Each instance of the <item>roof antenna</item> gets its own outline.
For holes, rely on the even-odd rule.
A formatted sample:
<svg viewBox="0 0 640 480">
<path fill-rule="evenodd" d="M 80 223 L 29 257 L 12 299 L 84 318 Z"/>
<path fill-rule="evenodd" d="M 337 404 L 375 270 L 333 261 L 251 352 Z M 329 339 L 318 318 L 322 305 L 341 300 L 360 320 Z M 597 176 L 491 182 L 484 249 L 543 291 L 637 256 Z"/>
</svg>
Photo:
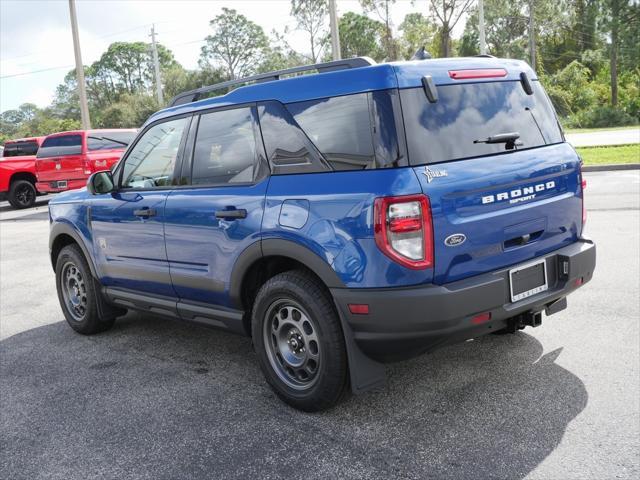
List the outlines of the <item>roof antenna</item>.
<svg viewBox="0 0 640 480">
<path fill-rule="evenodd" d="M 414 54 L 411 58 L 410 60 L 422 60 L 431 59 L 432 57 L 430 53 L 426 51 L 424 46 L 421 46 Z"/>
</svg>

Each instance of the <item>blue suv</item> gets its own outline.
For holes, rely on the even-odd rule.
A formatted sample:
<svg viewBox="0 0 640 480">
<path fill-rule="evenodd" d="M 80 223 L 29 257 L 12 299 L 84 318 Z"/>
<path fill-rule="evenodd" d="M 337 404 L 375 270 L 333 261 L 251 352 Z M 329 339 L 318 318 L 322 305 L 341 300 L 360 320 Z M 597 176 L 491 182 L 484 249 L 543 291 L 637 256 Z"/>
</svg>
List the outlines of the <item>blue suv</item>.
<svg viewBox="0 0 640 480">
<path fill-rule="evenodd" d="M 535 74 L 525 62 L 484 57 L 376 64 L 367 58 L 356 58 L 273 72 L 190 91 L 175 97 L 171 106 L 150 117 L 113 171 L 98 172 L 91 177 L 86 188 L 61 194 L 49 203 L 51 256 L 60 303 L 68 323 L 77 332 L 90 335 L 107 329 L 129 309 L 191 321 L 250 336 L 266 380 L 284 401 L 304 411 L 319 411 L 336 403 L 348 388 L 357 393 L 379 386 L 385 380 L 384 361 L 404 359 L 453 343 L 491 333 L 514 332 L 566 307 L 566 296 L 591 279 L 595 266 L 595 245 L 582 235 L 585 221 L 580 157 L 565 140 L 551 104 Z"/>
</svg>

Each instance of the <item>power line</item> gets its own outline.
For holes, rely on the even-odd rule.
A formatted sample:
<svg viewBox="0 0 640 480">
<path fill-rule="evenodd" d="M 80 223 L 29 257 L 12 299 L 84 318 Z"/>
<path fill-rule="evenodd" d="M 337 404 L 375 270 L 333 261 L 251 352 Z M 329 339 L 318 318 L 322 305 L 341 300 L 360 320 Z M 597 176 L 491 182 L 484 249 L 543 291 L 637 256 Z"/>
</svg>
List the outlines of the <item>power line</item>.
<svg viewBox="0 0 640 480">
<path fill-rule="evenodd" d="M 64 65 L 66 66 L 61 66 L 42 69 L 25 72 L 23 72 L 15 74 L 0 76 L 0 79 L 3 79 L 17 77 L 32 74 L 50 71 L 64 69 L 69 69 L 74 67 L 74 65 Z"/>
</svg>

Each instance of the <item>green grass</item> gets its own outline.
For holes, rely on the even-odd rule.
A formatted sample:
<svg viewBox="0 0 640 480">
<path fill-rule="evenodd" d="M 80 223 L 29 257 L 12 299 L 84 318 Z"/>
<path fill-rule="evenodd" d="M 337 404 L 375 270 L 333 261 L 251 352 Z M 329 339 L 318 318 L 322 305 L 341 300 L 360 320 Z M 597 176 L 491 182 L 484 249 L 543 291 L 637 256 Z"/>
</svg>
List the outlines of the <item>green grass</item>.
<svg viewBox="0 0 640 480">
<path fill-rule="evenodd" d="M 597 147 L 591 147 L 575 148 L 584 161 L 585 165 L 598 165 L 617 164 L 640 163 L 640 144 L 634 144 L 630 145 Z"/>
<path fill-rule="evenodd" d="M 592 128 L 568 128 L 564 129 L 565 133 L 588 133 L 601 131 L 624 130 L 635 129 L 640 128 L 640 125 L 635 125 L 631 126 L 614 127 Z"/>
</svg>

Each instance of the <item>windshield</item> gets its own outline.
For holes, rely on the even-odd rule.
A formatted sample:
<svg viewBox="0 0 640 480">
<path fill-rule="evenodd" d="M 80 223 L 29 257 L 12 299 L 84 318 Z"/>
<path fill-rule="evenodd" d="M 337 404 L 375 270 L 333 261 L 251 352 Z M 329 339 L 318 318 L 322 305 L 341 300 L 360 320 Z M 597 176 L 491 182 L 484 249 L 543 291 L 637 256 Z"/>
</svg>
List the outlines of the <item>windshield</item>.
<svg viewBox="0 0 640 480">
<path fill-rule="evenodd" d="M 429 102 L 422 88 L 401 90 L 401 97 L 410 161 L 414 165 L 419 165 L 487 155 L 537 147 L 562 142 L 563 138 L 552 107 L 546 95 L 537 81 L 532 82 L 534 95 L 527 95 L 518 80 L 497 82 L 471 83 L 437 86 L 438 100 L 434 103 Z M 517 134 L 517 141 L 486 141 L 490 139 L 507 139 Z"/>
<path fill-rule="evenodd" d="M 96 132 L 88 135 L 87 142 L 87 147 L 89 151 L 101 150 L 122 149 L 126 148 L 136 136 L 136 132 L 132 131 L 106 131 L 102 132 Z"/>
</svg>

